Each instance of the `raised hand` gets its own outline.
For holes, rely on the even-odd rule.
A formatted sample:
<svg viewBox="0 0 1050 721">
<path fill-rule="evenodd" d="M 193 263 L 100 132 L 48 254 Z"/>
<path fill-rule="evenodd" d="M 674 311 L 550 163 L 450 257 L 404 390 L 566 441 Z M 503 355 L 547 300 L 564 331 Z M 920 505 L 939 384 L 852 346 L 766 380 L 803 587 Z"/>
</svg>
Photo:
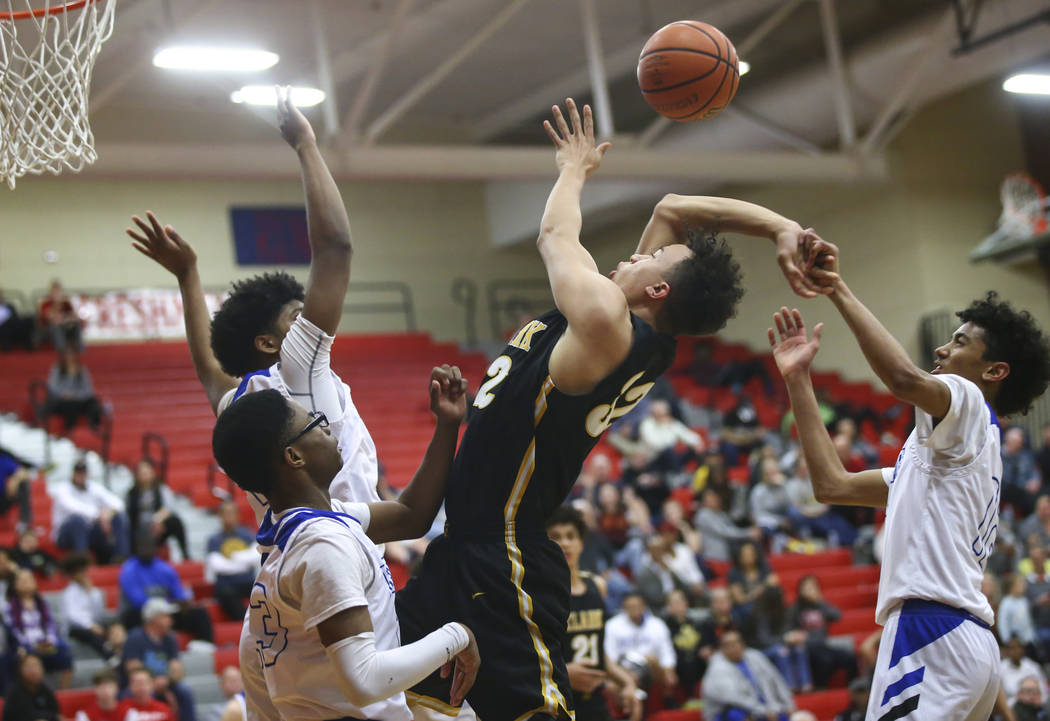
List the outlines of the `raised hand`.
<svg viewBox="0 0 1050 721">
<path fill-rule="evenodd" d="M 813 272 L 813 265 L 818 256 L 812 249 L 812 245 L 818 241 L 822 242 L 811 229 L 804 229 L 795 222 L 775 235 L 777 260 L 785 277 L 796 294 L 802 297 L 813 298 L 821 294 L 830 294 L 832 290 L 825 276 Z"/>
<path fill-rule="evenodd" d="M 277 113 L 278 123 L 282 136 L 289 145 L 297 151 L 305 144 L 315 144 L 317 139 L 310 123 L 297 107 L 293 104 L 290 98 L 290 87 L 276 87 L 277 95 Z"/>
<path fill-rule="evenodd" d="M 443 365 L 432 369 L 429 386 L 430 402 L 430 408 L 437 418 L 439 423 L 446 422 L 458 424 L 463 421 L 466 411 L 466 392 L 467 384 L 461 373 L 460 369 L 456 366 Z"/>
<path fill-rule="evenodd" d="M 836 245 L 822 239 L 811 227 L 804 231 L 803 238 L 803 247 L 807 262 L 806 276 L 809 281 L 820 288 L 822 293 L 834 293 L 834 283 L 840 279 L 839 270 L 839 261 L 840 251 Z"/>
<path fill-rule="evenodd" d="M 807 373 L 820 346 L 823 323 L 817 324 L 813 332 L 812 338 L 808 338 L 801 313 L 797 309 L 789 310 L 784 306 L 773 317 L 776 330 L 768 328 L 768 339 L 773 352 L 774 358 L 781 373 L 785 377 L 793 373 Z"/>
<path fill-rule="evenodd" d="M 548 121 L 544 120 L 544 128 L 556 148 L 556 163 L 559 170 L 563 170 L 568 167 L 580 168 L 588 178 L 598 168 L 605 153 L 611 146 L 610 141 L 595 146 L 593 115 L 589 105 L 584 106 L 582 119 L 573 99 L 567 98 L 566 104 L 571 122 L 567 123 L 559 106 L 553 106 L 552 111 L 557 129 Z"/>
<path fill-rule="evenodd" d="M 187 273 L 196 267 L 197 257 L 192 247 L 182 239 L 171 225 L 162 226 L 151 211 L 146 212 L 148 223 L 136 216 L 131 217 L 142 233 L 136 232 L 129 228 L 124 232 L 133 239 L 132 245 L 137 251 L 150 258 L 181 280 Z"/>
</svg>

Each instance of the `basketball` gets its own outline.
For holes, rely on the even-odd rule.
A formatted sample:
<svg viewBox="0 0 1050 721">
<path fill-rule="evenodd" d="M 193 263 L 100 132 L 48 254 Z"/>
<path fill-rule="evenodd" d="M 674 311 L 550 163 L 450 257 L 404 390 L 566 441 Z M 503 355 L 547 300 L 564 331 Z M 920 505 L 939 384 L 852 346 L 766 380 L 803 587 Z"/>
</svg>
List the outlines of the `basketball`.
<svg viewBox="0 0 1050 721">
<path fill-rule="evenodd" d="M 637 78 L 643 96 L 652 108 L 664 117 L 681 122 L 707 119 L 715 116 L 725 108 L 734 96 L 739 83 L 738 57 L 734 46 L 720 30 L 703 22 L 688 20 L 670 23 L 654 33 L 643 47 L 637 68 Z"/>
</svg>

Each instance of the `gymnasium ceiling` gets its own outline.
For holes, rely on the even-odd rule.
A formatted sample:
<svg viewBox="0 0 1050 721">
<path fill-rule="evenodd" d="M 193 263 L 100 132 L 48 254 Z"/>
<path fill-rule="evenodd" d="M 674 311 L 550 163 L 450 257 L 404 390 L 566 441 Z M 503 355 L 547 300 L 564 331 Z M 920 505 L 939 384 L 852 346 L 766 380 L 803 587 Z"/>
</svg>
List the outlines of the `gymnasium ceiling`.
<svg viewBox="0 0 1050 721">
<path fill-rule="evenodd" d="M 219 177 L 257 179 L 297 177 L 297 170 L 273 125 L 273 110 L 232 104 L 229 93 L 245 84 L 291 83 L 324 87 L 324 65 L 332 76 L 330 100 L 309 111 L 334 174 L 342 179 L 483 180 L 490 243 L 503 246 L 531 237 L 554 173 L 552 155 L 540 124 L 552 105 L 570 95 L 583 102 L 592 99 L 584 39 L 583 8 L 592 7 L 612 109 L 614 148 L 583 200 L 589 223 L 614 221 L 650 204 L 664 192 L 705 192 L 727 183 L 881 180 L 888 176 L 882 150 L 922 105 L 971 85 L 996 79 L 1050 58 L 1050 22 L 1033 23 L 1002 40 L 961 55 L 952 0 L 120 0 L 114 35 L 103 48 L 94 73 L 91 116 L 100 158 L 86 173 L 95 177 Z M 634 77 L 638 52 L 653 30 L 678 19 L 702 19 L 724 30 L 751 66 L 730 108 L 711 121 L 677 124 L 657 118 L 640 97 Z M 245 75 L 190 74 L 152 67 L 154 50 L 171 44 L 211 44 L 261 47 L 279 53 L 281 62 L 269 70 Z M 978 38 L 1036 15 L 1050 16 L 1050 0 L 953 0 L 976 14 L 971 37 Z M 843 61 L 835 65 L 828 49 L 837 47 Z"/>
</svg>

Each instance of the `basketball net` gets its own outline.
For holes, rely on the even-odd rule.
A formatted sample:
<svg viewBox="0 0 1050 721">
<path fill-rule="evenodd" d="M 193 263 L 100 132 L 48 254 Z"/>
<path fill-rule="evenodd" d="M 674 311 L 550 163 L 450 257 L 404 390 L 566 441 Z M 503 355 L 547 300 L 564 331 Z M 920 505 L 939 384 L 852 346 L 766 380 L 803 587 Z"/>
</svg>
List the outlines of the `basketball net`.
<svg viewBox="0 0 1050 721">
<path fill-rule="evenodd" d="M 1029 239 L 1047 230 L 1046 204 L 1047 200 L 1042 187 L 1036 180 L 1026 173 L 1019 172 L 1007 175 L 1001 186 L 1000 192 L 1003 209 L 999 221 L 999 231 L 1011 237 Z"/>
<path fill-rule="evenodd" d="M 91 73 L 101 45 L 112 33 L 116 0 L 78 0 L 74 3 L 50 0 L 0 0 L 0 178 L 13 189 L 18 178 L 26 174 L 59 173 L 65 168 L 77 172 L 97 159 L 93 136 L 88 121 L 88 101 Z"/>
</svg>

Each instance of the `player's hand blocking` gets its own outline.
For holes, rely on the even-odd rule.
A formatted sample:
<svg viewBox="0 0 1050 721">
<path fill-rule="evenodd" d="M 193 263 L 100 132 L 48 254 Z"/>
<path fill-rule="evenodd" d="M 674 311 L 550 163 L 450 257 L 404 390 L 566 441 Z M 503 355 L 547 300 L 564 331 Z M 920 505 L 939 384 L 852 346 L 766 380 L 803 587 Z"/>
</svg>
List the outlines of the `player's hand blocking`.
<svg viewBox="0 0 1050 721">
<path fill-rule="evenodd" d="M 305 144 L 316 144 L 316 136 L 308 120 L 292 102 L 290 98 L 290 87 L 277 87 L 277 115 L 278 123 L 282 136 L 289 145 L 297 151 Z"/>
<path fill-rule="evenodd" d="M 191 245 L 183 240 L 171 225 L 162 226 L 151 211 L 146 212 L 148 223 L 136 216 L 131 217 L 142 233 L 127 228 L 125 233 L 133 239 L 132 247 L 153 260 L 180 279 L 197 265 L 197 256 Z"/>
<path fill-rule="evenodd" d="M 783 306 L 780 311 L 773 316 L 776 332 L 772 328 L 768 328 L 768 337 L 775 360 L 781 373 L 785 377 L 794 373 L 807 373 L 820 346 L 823 323 L 818 323 L 814 329 L 812 338 L 807 338 L 807 333 L 801 313 L 796 309 L 790 311 Z"/>
<path fill-rule="evenodd" d="M 807 260 L 806 269 L 806 278 L 809 283 L 819 288 L 821 293 L 828 294 L 835 293 L 835 283 L 840 280 L 839 267 L 840 252 L 838 246 L 821 238 L 811 227 L 804 231 L 803 244 L 804 253 Z"/>
<path fill-rule="evenodd" d="M 454 657 L 454 661 L 446 664 L 441 668 L 440 673 L 441 678 L 447 678 L 450 672 L 453 676 L 450 693 L 450 704 L 457 707 L 462 704 L 468 692 L 473 686 L 480 668 L 480 653 L 473 633 L 465 624 L 459 624 L 465 629 L 469 637 L 469 642 L 466 648 Z"/>
<path fill-rule="evenodd" d="M 589 105 L 584 106 L 582 120 L 574 100 L 569 98 L 566 102 L 571 124 L 571 129 L 558 106 L 553 106 L 552 111 L 557 130 L 552 125 L 550 121 L 544 121 L 544 128 L 556 147 L 556 162 L 559 172 L 568 168 L 579 168 L 588 177 L 598 168 L 605 153 L 611 146 L 610 141 L 595 146 L 593 115 Z"/>
<path fill-rule="evenodd" d="M 429 384 L 430 408 L 435 415 L 439 423 L 452 423 L 457 425 L 462 422 L 466 412 L 466 394 L 467 384 L 461 373 L 460 369 L 456 366 L 443 365 L 432 370 Z"/>
</svg>

